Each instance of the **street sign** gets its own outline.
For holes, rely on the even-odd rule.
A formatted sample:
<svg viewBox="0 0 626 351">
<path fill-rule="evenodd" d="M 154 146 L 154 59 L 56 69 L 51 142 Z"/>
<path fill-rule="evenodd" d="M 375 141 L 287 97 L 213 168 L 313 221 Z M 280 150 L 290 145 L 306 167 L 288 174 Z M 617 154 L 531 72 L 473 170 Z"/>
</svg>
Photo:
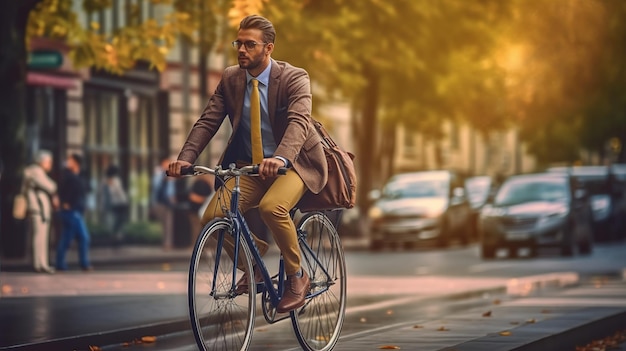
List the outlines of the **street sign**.
<svg viewBox="0 0 626 351">
<path fill-rule="evenodd" d="M 38 50 L 29 52 L 28 56 L 27 65 L 29 68 L 36 69 L 54 69 L 58 68 L 62 65 L 63 61 L 63 56 L 59 51 L 47 50 Z"/>
</svg>

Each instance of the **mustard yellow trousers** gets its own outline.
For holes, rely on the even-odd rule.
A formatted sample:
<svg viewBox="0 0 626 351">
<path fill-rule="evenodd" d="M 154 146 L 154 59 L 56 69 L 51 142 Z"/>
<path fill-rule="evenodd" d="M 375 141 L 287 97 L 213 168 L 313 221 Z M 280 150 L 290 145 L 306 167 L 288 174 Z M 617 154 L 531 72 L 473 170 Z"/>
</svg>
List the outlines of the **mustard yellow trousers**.
<svg viewBox="0 0 626 351">
<path fill-rule="evenodd" d="M 282 254 L 285 265 L 285 271 L 287 275 L 295 274 L 301 268 L 300 256 L 295 225 L 292 220 L 289 213 L 292 208 L 296 205 L 307 189 L 302 180 L 293 169 L 289 169 L 286 175 L 263 179 L 256 177 L 240 176 L 240 186 L 241 192 L 239 200 L 239 209 L 243 213 L 250 209 L 257 207 L 263 221 L 269 229 Z M 203 226 L 215 217 L 223 217 L 230 205 L 231 192 L 235 183 L 235 178 L 228 179 L 225 185 L 219 188 L 209 203 L 202 217 Z M 253 234 L 255 242 L 262 256 L 267 250 L 268 244 Z M 224 244 L 227 251 L 232 254 L 232 241 Z"/>
</svg>

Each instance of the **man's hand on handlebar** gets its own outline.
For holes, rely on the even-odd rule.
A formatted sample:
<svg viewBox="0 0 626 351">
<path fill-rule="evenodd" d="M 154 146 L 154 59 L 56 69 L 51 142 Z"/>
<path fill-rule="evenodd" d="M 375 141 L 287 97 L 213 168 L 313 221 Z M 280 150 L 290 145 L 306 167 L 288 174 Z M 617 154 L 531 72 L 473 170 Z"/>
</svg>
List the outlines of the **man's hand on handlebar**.
<svg viewBox="0 0 626 351">
<path fill-rule="evenodd" d="M 286 166 L 284 162 L 277 158 L 265 158 L 259 165 L 259 169 L 258 173 L 262 180 L 263 179 L 279 176 L 278 175 L 279 168 Z"/>
<path fill-rule="evenodd" d="M 167 175 L 173 177 L 180 177 L 182 176 L 181 171 L 182 168 L 184 168 L 192 166 L 192 164 L 186 161 L 181 160 L 177 160 L 170 163 L 167 170 Z"/>
</svg>

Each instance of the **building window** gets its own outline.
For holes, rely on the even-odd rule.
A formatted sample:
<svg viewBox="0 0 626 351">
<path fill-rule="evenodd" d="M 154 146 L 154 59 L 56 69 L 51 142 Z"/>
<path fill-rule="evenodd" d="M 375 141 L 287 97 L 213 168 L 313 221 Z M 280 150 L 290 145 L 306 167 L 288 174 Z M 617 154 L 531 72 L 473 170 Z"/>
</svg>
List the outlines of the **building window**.
<svg viewBox="0 0 626 351">
<path fill-rule="evenodd" d="M 121 165 L 120 138 L 120 96 L 114 92 L 86 90 L 84 96 L 85 142 L 84 146 L 85 154 L 85 169 L 91 190 L 88 197 L 88 211 L 87 218 L 98 224 L 102 213 L 102 195 L 100 191 L 106 169 L 110 165 Z"/>
</svg>

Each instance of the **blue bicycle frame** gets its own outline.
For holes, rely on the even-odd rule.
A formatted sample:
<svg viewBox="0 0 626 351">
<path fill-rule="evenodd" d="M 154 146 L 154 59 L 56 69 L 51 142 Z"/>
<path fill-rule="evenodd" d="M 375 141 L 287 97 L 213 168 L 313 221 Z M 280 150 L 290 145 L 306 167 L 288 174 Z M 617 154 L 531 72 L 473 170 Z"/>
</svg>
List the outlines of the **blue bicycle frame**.
<svg viewBox="0 0 626 351">
<path fill-rule="evenodd" d="M 234 253 L 233 262 L 238 262 L 238 258 L 240 254 L 239 246 L 242 236 L 250 248 L 254 261 L 259 267 L 263 277 L 264 282 L 262 287 L 269 295 L 270 300 L 273 306 L 277 306 L 283 293 L 285 276 L 284 271 L 284 262 L 282 256 L 279 262 L 278 285 L 278 289 L 274 288 L 270 275 L 253 238 L 249 228 L 243 216 L 238 207 L 239 197 L 241 192 L 240 185 L 240 180 L 237 175 L 235 178 L 235 186 L 231 193 L 230 207 L 226 216 L 231 222 L 231 234 L 234 240 Z M 330 281 L 330 276 L 326 268 L 319 260 L 317 256 L 312 250 L 305 239 L 306 233 L 299 231 L 298 238 L 302 248 L 308 252 L 308 255 L 304 255 L 308 261 L 312 259 L 317 266 L 321 268 L 326 277 L 326 281 Z M 236 286 L 236 281 L 237 265 L 233 265 L 232 280 L 232 285 L 229 293 L 234 297 Z M 224 233 L 221 233 L 218 239 L 216 256 L 218 262 L 221 254 L 224 240 Z M 312 294 L 310 292 L 306 298 L 309 299 L 326 291 L 328 286 Z M 218 266 L 215 266 L 212 291 L 215 292 L 216 279 L 218 272 Z M 254 279 L 253 274 L 250 279 Z"/>
</svg>

